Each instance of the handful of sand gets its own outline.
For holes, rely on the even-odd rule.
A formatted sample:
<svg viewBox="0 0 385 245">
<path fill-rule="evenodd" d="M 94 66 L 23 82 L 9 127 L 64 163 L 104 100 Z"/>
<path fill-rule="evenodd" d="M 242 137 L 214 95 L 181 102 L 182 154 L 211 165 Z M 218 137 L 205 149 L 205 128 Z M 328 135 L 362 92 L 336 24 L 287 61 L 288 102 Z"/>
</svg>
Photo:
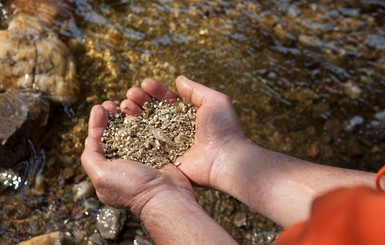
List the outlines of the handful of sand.
<svg viewBox="0 0 385 245">
<path fill-rule="evenodd" d="M 159 168 L 168 163 L 179 164 L 175 162 L 177 158 L 187 151 L 194 144 L 196 111 L 195 107 L 177 99 L 176 100 L 160 101 L 154 100 L 150 103 L 146 102 L 142 108 L 142 113 L 138 116 L 126 115 L 119 111 L 114 115 L 110 113 L 107 127 L 104 132 L 102 139 L 102 143 L 104 143 L 104 152 L 107 159 L 123 159 L 137 161 L 155 168 Z"/>
</svg>

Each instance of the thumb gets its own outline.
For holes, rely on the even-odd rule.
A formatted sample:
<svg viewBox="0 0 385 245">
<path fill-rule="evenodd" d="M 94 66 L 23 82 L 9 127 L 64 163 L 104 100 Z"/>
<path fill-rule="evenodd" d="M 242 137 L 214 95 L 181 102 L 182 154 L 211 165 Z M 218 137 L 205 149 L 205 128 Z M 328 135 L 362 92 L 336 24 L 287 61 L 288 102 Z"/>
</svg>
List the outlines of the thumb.
<svg viewBox="0 0 385 245">
<path fill-rule="evenodd" d="M 184 99 L 194 104 L 195 106 L 200 107 L 205 103 L 206 99 L 207 99 L 220 93 L 203 85 L 193 81 L 189 79 L 182 75 L 177 77 L 176 82 L 176 86 L 180 96 Z"/>
</svg>

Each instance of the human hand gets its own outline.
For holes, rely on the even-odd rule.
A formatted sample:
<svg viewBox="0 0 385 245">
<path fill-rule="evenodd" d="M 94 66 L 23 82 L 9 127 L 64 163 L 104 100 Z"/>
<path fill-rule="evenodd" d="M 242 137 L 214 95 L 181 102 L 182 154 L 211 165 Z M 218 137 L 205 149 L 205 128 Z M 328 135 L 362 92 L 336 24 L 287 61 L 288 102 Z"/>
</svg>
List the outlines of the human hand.
<svg viewBox="0 0 385 245">
<path fill-rule="evenodd" d="M 228 96 L 181 76 L 176 79 L 176 86 L 180 95 L 182 98 L 198 107 L 196 121 L 196 132 L 194 145 L 182 156 L 177 160 L 182 163 L 178 168 L 192 181 L 199 185 L 205 186 L 217 189 L 221 171 L 226 168 L 226 161 L 235 148 L 239 146 L 240 142 L 247 141 L 237 116 L 231 103 Z M 130 114 L 139 114 L 141 110 L 141 106 L 146 102 L 150 102 L 152 97 L 161 100 L 176 98 L 178 96 L 165 86 L 149 78 L 143 81 L 140 88 L 135 87 L 127 90 L 127 99 L 121 102 L 121 110 Z"/>
<path fill-rule="evenodd" d="M 101 140 L 103 132 L 107 125 L 108 115 L 108 111 L 115 113 L 117 109 L 113 102 L 107 101 L 101 105 L 97 105 L 92 108 L 89 121 L 88 136 L 85 142 L 85 148 L 81 157 L 81 161 L 96 190 L 99 199 L 105 204 L 113 207 L 131 209 L 132 212 L 140 216 L 141 212 L 143 208 L 153 204 L 157 206 L 165 202 L 169 202 L 173 198 L 182 198 L 190 201 L 195 202 L 192 188 L 188 179 L 173 165 L 168 165 L 159 170 L 154 169 L 150 167 L 137 162 L 126 160 L 118 160 L 108 161 L 104 156 Z"/>
</svg>

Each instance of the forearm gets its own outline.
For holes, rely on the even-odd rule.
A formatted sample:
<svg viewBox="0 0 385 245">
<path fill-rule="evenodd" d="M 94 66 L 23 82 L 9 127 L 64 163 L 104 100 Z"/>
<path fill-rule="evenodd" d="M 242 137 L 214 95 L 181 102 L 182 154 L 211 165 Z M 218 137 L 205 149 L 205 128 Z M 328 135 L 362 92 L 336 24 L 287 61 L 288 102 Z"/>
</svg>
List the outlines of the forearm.
<svg viewBox="0 0 385 245">
<path fill-rule="evenodd" d="M 307 218 L 310 210 L 312 200 L 317 196 L 337 187 L 348 187 L 358 185 L 366 185 L 374 187 L 374 180 L 375 174 L 366 172 L 345 169 L 315 164 L 282 154 L 267 150 L 260 147 L 251 142 L 246 142 L 241 147 L 234 145 L 231 155 L 224 155 L 222 161 L 226 163 L 219 172 L 216 188 L 233 196 L 257 211 L 283 226 L 287 226 Z"/>
<path fill-rule="evenodd" d="M 158 244 L 236 244 L 235 240 L 204 211 L 200 205 L 196 202 L 194 198 L 183 194 L 165 193 L 158 196 L 156 200 L 152 200 L 146 204 L 140 214 L 141 219 L 152 238 Z"/>
</svg>

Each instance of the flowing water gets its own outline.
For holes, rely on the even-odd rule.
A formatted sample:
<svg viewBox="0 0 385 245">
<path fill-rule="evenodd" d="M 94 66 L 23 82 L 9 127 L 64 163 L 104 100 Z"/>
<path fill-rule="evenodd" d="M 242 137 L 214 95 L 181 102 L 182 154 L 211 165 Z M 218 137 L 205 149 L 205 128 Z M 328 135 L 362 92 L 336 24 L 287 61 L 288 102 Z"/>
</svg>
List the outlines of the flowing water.
<svg viewBox="0 0 385 245">
<path fill-rule="evenodd" d="M 119 102 L 129 87 L 136 86 L 146 77 L 152 77 L 175 89 L 173 81 L 180 73 L 230 96 L 248 136 L 264 147 L 320 163 L 370 171 L 375 171 L 385 162 L 385 2 L 380 0 L 310 1 L 292 1 L 288 0 L 264 1 L 195 0 L 191 1 L 159 0 L 153 1 L 117 0 L 108 1 L 74 0 L 78 28 L 73 27 L 68 35 L 73 37 L 71 46 L 75 54 L 82 93 L 77 102 L 70 106 L 57 106 L 53 111 L 43 142 L 46 160 L 40 176 L 40 185 L 15 192 L 7 191 L 0 195 L 0 240 L 2 244 L 11 244 L 57 230 L 62 231 L 71 242 L 89 244 L 96 241 L 89 238 L 95 233 L 95 217 L 100 204 L 94 195 L 74 201 L 73 185 L 87 179 L 81 167 L 80 158 L 86 133 L 88 116 L 92 105 L 108 100 Z M 197 189 L 197 198 L 206 210 L 242 244 L 270 244 L 281 228 L 228 196 L 215 192 Z M 137 243 L 141 239 L 149 239 L 136 218 L 129 215 L 122 233 L 115 241 L 99 240 L 100 244 Z M 0 27 L 4 27 L 8 11 L 1 7 Z"/>
</svg>

